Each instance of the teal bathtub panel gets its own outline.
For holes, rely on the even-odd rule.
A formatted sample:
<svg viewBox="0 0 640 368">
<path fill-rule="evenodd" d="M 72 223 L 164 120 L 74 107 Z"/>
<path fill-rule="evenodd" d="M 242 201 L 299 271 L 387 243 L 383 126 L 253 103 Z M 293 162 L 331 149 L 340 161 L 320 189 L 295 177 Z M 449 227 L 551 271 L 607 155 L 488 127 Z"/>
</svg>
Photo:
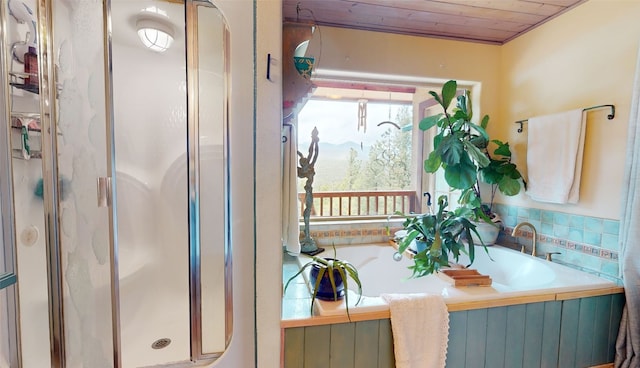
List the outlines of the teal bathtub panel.
<svg viewBox="0 0 640 368">
<path fill-rule="evenodd" d="M 313 329 L 305 328 L 304 345 L 304 353 L 305 357 L 304 362 L 304 368 L 325 368 L 329 366 L 330 348 L 331 325 L 323 325 L 321 326 L 317 326 Z"/>
<path fill-rule="evenodd" d="M 562 302 L 558 301 L 550 301 L 544 303 L 544 318 L 542 322 L 543 326 L 540 368 L 553 368 L 557 367 L 558 359 L 558 350 L 560 335 L 561 316 L 562 306 Z"/>
<path fill-rule="evenodd" d="M 355 328 L 356 324 L 350 323 L 342 323 L 331 325 L 331 345 L 330 349 L 331 353 L 330 358 L 330 367 L 354 367 L 355 349 Z"/>
<path fill-rule="evenodd" d="M 373 320 L 371 321 L 365 321 L 356 323 L 355 332 L 355 351 L 354 368 L 369 368 L 378 366 L 377 352 L 371 350 L 378 346 L 379 324 L 379 320 Z"/>
<path fill-rule="evenodd" d="M 450 313 L 449 320 L 449 333 L 448 352 L 446 362 L 446 367 L 465 367 L 466 361 L 465 362 L 466 356 L 465 351 L 467 336 L 467 311 L 462 311 L 458 312 Z"/>
<path fill-rule="evenodd" d="M 599 296 L 594 298 L 595 302 L 596 312 L 595 310 L 593 349 L 592 354 L 592 364 L 602 364 L 607 362 L 610 315 L 612 298 L 608 296 Z"/>
<path fill-rule="evenodd" d="M 378 354 L 378 368 L 395 368 L 395 362 L 393 346 L 393 337 L 391 331 L 391 325 L 390 320 L 387 319 L 379 321 L 379 331 Z"/>
<path fill-rule="evenodd" d="M 521 367 L 523 363 L 525 327 L 526 305 L 518 305 L 514 306 L 510 306 L 507 311 L 507 324 L 506 339 L 507 343 L 505 357 L 505 367 Z"/>
<path fill-rule="evenodd" d="M 609 332 L 608 355 L 609 359 L 615 356 L 615 345 L 618 333 L 623 310 L 625 303 L 625 295 L 621 293 L 613 295 L 612 296 Z"/>
<path fill-rule="evenodd" d="M 284 352 L 284 366 L 288 368 L 304 368 L 304 355 L 305 327 L 297 327 L 295 328 L 290 328 L 285 331 Z"/>
<path fill-rule="evenodd" d="M 505 367 L 504 362 L 506 347 L 507 311 L 507 307 L 497 307 L 488 309 L 487 318 L 487 331 L 486 352 L 484 361 L 486 367 L 492 367 L 501 368 Z"/>
<path fill-rule="evenodd" d="M 450 313 L 449 349 L 447 356 L 447 368 L 466 368 L 470 367 L 505 368 L 534 366 L 543 368 L 588 367 L 613 361 L 615 344 L 624 301 L 623 293 L 579 299 L 455 312 Z M 315 326 L 285 329 L 284 368 L 394 368 L 392 333 L 390 320 L 379 320 L 321 326 Z M 430 336 L 426 329 L 426 336 Z"/>
<path fill-rule="evenodd" d="M 578 328 L 578 334 L 576 356 L 576 367 L 582 367 L 591 365 L 594 342 L 595 327 L 594 322 L 596 318 L 596 297 L 589 298 L 585 298 L 580 300 L 580 306 Z"/>
<path fill-rule="evenodd" d="M 486 349 L 487 331 L 487 309 L 469 310 L 467 317 L 466 358 L 466 367 L 471 368 L 480 368 L 484 367 L 484 358 Z"/>
<path fill-rule="evenodd" d="M 559 355 L 559 367 L 575 367 L 576 365 L 575 357 L 577 348 L 579 315 L 580 307 L 580 299 L 570 300 L 564 301 L 562 311 L 562 318 L 560 334 Z"/>
<path fill-rule="evenodd" d="M 523 359 L 523 368 L 539 368 L 541 365 L 542 344 L 541 344 L 543 332 L 544 310 L 544 302 L 539 302 L 526 305 L 525 327 Z"/>
</svg>

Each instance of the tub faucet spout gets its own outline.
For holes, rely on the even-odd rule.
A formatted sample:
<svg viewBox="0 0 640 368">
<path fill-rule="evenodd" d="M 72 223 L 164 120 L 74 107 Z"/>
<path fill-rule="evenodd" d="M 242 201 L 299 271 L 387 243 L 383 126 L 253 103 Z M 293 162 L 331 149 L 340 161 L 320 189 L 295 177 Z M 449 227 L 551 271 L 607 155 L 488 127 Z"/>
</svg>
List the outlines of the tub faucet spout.
<svg viewBox="0 0 640 368">
<path fill-rule="evenodd" d="M 532 251 L 531 255 L 535 257 L 536 255 L 536 246 L 537 232 L 535 228 L 531 223 L 527 222 L 522 222 L 518 224 L 514 227 L 514 228 L 511 235 L 514 237 L 516 236 L 518 230 L 523 226 L 527 226 L 531 229 L 533 233 L 532 246 Z M 524 246 L 523 248 L 523 253 L 524 251 Z"/>
</svg>

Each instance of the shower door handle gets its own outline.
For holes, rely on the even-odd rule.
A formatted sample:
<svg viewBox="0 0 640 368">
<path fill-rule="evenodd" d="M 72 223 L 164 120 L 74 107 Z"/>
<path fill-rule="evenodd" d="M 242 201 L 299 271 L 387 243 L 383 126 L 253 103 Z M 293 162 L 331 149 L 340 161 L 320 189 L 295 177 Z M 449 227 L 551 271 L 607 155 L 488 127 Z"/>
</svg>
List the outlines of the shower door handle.
<svg viewBox="0 0 640 368">
<path fill-rule="evenodd" d="M 112 205 L 111 186 L 111 177 L 97 177 L 97 203 L 98 207 L 109 207 Z"/>
</svg>

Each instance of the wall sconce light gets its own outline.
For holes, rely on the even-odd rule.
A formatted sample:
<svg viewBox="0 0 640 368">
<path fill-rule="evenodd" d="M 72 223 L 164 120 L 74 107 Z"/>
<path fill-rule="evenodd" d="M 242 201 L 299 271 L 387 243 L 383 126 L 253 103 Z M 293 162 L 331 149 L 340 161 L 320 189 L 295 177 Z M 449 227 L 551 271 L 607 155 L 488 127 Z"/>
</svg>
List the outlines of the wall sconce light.
<svg viewBox="0 0 640 368">
<path fill-rule="evenodd" d="M 137 32 L 140 39 L 146 47 L 153 51 L 162 53 L 169 49 L 174 39 L 174 31 L 171 25 L 159 19 L 145 18 L 141 18 L 136 23 Z"/>
</svg>

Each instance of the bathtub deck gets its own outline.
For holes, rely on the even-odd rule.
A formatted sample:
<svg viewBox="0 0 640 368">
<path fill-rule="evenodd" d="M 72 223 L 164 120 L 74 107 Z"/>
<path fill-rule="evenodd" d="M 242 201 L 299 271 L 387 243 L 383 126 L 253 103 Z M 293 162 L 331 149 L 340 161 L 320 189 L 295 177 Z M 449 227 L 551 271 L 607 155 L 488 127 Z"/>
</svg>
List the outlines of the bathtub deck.
<svg viewBox="0 0 640 368">
<path fill-rule="evenodd" d="M 364 297 L 359 306 L 361 308 L 350 309 L 350 319 L 344 312 L 344 302 L 332 302 L 316 301 L 316 308 L 321 308 L 321 313 L 310 314 L 310 308 L 311 298 L 303 277 L 299 276 L 297 280 L 292 282 L 282 300 L 282 311 L 281 328 L 287 328 L 363 321 L 385 319 L 390 318 L 388 307 L 378 298 Z M 461 301 L 455 298 L 445 299 L 449 312 L 473 310 L 543 302 L 559 301 L 614 294 L 619 294 L 625 292 L 622 287 L 611 284 L 590 289 L 573 291 L 560 291 L 527 295 L 523 294 L 502 297 L 494 295 L 487 299 Z M 283 284 L 299 269 L 295 258 L 285 254 L 283 272 Z M 350 306 L 357 298 L 356 294 L 350 294 Z"/>
</svg>

